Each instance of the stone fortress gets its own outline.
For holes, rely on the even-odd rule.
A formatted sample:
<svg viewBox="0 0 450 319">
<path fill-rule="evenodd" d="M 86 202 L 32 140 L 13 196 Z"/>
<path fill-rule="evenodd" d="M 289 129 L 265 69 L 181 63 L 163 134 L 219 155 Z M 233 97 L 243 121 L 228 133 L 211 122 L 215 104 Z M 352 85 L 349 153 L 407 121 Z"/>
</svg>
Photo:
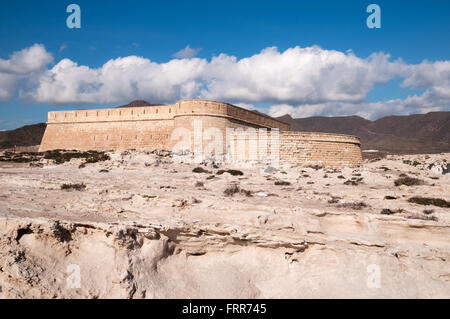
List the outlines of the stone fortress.
<svg viewBox="0 0 450 319">
<path fill-rule="evenodd" d="M 216 153 L 226 153 L 230 146 L 235 150 L 242 150 L 233 143 L 244 145 L 245 159 L 262 159 L 262 152 L 269 156 L 274 147 L 279 150 L 279 160 L 293 163 L 310 164 L 318 164 L 326 166 L 351 166 L 360 164 L 362 160 L 359 137 L 337 134 L 291 131 L 288 124 L 261 113 L 241 108 L 227 103 L 207 100 L 182 100 L 170 105 L 165 105 L 49 112 L 47 126 L 39 150 L 43 151 L 59 149 L 80 150 L 112 150 L 150 148 L 172 150 L 183 137 L 176 133 L 181 128 L 190 133 L 199 128 L 197 123 L 201 122 L 201 132 L 219 130 L 223 137 L 223 150 L 215 150 Z M 232 141 L 226 138 L 228 129 L 235 129 Z M 190 134 L 191 145 L 196 143 L 194 134 Z M 207 136 L 202 135 L 203 143 L 207 143 Z M 250 145 L 265 146 L 255 148 Z"/>
</svg>

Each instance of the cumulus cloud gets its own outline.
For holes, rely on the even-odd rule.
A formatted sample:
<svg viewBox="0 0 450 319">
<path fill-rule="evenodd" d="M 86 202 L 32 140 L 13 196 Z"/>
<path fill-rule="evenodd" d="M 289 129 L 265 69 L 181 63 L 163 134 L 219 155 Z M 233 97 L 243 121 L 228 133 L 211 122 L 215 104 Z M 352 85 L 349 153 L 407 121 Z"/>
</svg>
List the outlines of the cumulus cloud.
<svg viewBox="0 0 450 319">
<path fill-rule="evenodd" d="M 154 102 L 161 102 L 172 101 L 179 98 L 190 98 L 198 91 L 201 84 L 198 80 L 206 64 L 206 60 L 194 59 L 172 60 L 166 63 L 159 64 L 144 58 L 135 56 L 113 59 L 104 64 L 101 68 L 93 69 L 86 66 L 81 66 L 68 59 L 63 59 L 52 68 L 41 75 L 38 85 L 33 91 L 27 93 L 22 96 L 40 103 L 72 104 L 95 103 L 117 103 L 138 97 L 148 99 Z"/>
<path fill-rule="evenodd" d="M 208 86 L 202 93 L 203 97 L 237 100 L 245 102 L 257 102 L 270 101 L 283 103 L 321 103 L 327 101 L 362 101 L 375 84 L 384 83 L 406 71 L 408 67 L 401 61 L 389 62 L 390 56 L 382 53 L 372 54 L 368 59 L 361 59 L 350 53 L 346 54 L 338 51 L 324 50 L 315 46 L 306 48 L 295 47 L 280 53 L 275 47 L 267 48 L 253 56 L 239 60 L 235 57 L 222 54 L 212 59 L 207 76 Z"/>
<path fill-rule="evenodd" d="M 53 61 L 53 55 L 46 51 L 44 46 L 39 44 L 35 44 L 32 46 L 15 52 L 9 56 L 9 59 L 4 59 L 0 58 L 0 102 L 7 101 L 12 98 L 19 88 L 19 84 L 23 79 L 35 77 L 37 73 L 42 72 L 47 65 Z"/>
<path fill-rule="evenodd" d="M 9 100 L 13 95 L 14 94 L 19 81 L 19 77 L 15 74 L 3 73 L 0 72 L 0 102 Z"/>
<path fill-rule="evenodd" d="M 176 54 L 178 58 L 162 63 L 156 63 L 144 57 L 134 56 L 122 57 L 110 60 L 98 68 L 92 68 L 68 59 L 63 59 L 51 67 L 46 67 L 54 58 L 42 45 L 37 44 L 12 54 L 8 60 L 0 59 L 0 100 L 6 100 L 18 93 L 20 97 L 38 103 L 61 104 L 114 104 L 140 98 L 156 103 L 169 102 L 184 98 L 203 98 L 228 101 L 248 109 L 257 109 L 254 105 L 262 102 L 274 104 L 269 110 L 271 116 L 290 114 L 294 117 L 303 117 L 317 115 L 344 115 L 355 114 L 370 118 L 391 114 L 420 113 L 431 110 L 444 110 L 450 108 L 450 61 L 423 62 L 415 65 L 407 64 L 400 59 L 394 60 L 386 53 L 374 53 L 366 58 L 357 57 L 351 50 L 344 52 L 323 49 L 317 46 L 303 48 L 298 46 L 281 52 L 275 47 L 269 47 L 254 55 L 241 59 L 225 54 L 217 55 L 210 60 L 193 57 L 195 50 L 188 46 Z M 395 99 L 385 102 L 367 103 L 367 96 L 374 86 L 388 82 L 396 78 L 402 78 L 401 86 L 424 90 L 421 95 L 413 95 L 403 99 Z M 23 83 L 24 76 L 28 80 Z"/>
<path fill-rule="evenodd" d="M 174 57 L 183 59 L 186 58 L 191 58 L 197 55 L 201 48 L 191 48 L 188 44 L 185 48 L 177 52 L 173 55 Z"/>
<path fill-rule="evenodd" d="M 46 51 L 44 46 L 40 44 L 35 44 L 32 46 L 13 53 L 8 59 L 0 59 L 0 73 L 25 74 L 37 71 L 41 69 L 53 61 L 53 55 Z"/>
</svg>

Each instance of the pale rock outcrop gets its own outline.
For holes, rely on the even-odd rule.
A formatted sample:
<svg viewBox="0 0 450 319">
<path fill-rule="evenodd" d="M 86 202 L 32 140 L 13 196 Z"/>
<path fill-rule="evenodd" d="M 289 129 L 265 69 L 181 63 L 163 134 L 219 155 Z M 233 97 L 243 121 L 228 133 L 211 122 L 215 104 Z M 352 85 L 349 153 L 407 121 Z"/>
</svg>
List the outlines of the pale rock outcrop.
<svg viewBox="0 0 450 319">
<path fill-rule="evenodd" d="M 18 164 L 0 163 L 0 298 L 314 298 L 450 298 L 450 217 L 448 208 L 420 205 L 408 202 L 408 198 L 415 196 L 437 197 L 450 200 L 450 180 L 448 174 L 436 179 L 425 167 L 432 161 L 449 155 L 415 156 L 423 166 L 405 165 L 398 156 L 374 162 L 367 162 L 361 167 L 336 170 L 307 167 L 283 166 L 269 174 L 264 172 L 265 167 L 254 165 L 242 170 L 245 175 L 215 174 L 217 170 L 210 166 L 204 167 L 212 173 L 192 173 L 195 164 L 175 163 L 168 157 L 137 151 L 110 153 L 111 160 L 78 168 L 79 162 L 75 160 L 61 165 L 54 165 L 49 161 L 41 168 Z M 424 185 L 395 187 L 393 181 L 402 172 L 424 179 Z M 225 197 L 224 190 L 233 183 L 255 195 L 247 197 L 244 192 Z M 84 191 L 63 191 L 60 185 L 69 182 L 86 184 Z M 352 177 L 363 178 L 357 185 L 343 184 Z M 281 180 L 291 184 L 276 186 L 273 182 Z M 388 215 L 379 213 L 386 208 L 394 213 Z M 204 187 L 195 187 L 197 181 L 204 182 Z"/>
</svg>

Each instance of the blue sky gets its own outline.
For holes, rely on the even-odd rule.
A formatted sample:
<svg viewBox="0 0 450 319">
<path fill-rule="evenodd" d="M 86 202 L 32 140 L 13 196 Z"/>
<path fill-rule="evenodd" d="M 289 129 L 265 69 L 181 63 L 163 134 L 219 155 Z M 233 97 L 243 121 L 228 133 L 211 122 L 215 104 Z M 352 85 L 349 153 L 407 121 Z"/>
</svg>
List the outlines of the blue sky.
<svg viewBox="0 0 450 319">
<path fill-rule="evenodd" d="M 46 63 L 38 73 L 15 75 L 18 83 L 13 86 L 4 83 L 5 90 L 12 90 L 0 103 L 0 129 L 9 129 L 29 123 L 45 121 L 48 110 L 74 109 L 82 107 L 119 105 L 133 99 L 144 98 L 152 102 L 171 102 L 164 99 L 188 97 L 215 97 L 248 107 L 261 107 L 273 116 L 285 111 L 297 117 L 313 115 L 342 115 L 353 113 L 375 118 L 385 115 L 424 112 L 430 110 L 449 110 L 445 94 L 436 97 L 437 92 L 447 92 L 448 87 L 442 84 L 442 79 L 430 79 L 429 73 L 438 73 L 448 81 L 447 64 L 434 65 L 425 70 L 417 68 L 406 71 L 397 65 L 395 72 L 388 70 L 363 88 L 362 98 L 353 91 L 359 88 L 341 88 L 344 92 L 320 96 L 317 92 L 329 89 L 319 87 L 298 96 L 288 96 L 277 92 L 266 94 L 260 90 L 264 85 L 255 84 L 256 89 L 247 95 L 237 94 L 231 83 L 228 91 L 209 88 L 209 83 L 218 77 L 223 88 L 228 87 L 229 76 L 212 71 L 195 79 L 189 79 L 189 86 L 199 85 L 198 90 L 187 88 L 187 83 L 176 83 L 175 94 L 164 94 L 148 89 L 140 88 L 135 91 L 144 96 L 132 96 L 128 92 L 105 101 L 93 96 L 79 102 L 76 95 L 65 101 L 63 97 L 52 99 L 49 95 L 53 88 L 38 94 L 32 90 L 42 84 L 43 72 L 50 70 L 63 59 L 68 59 L 80 66 L 85 66 L 93 70 L 101 68 L 110 60 L 132 56 L 139 56 L 162 66 L 177 57 L 173 55 L 187 46 L 196 49 L 196 54 L 184 58 L 205 60 L 208 64 L 212 58 L 224 54 L 239 60 L 257 55 L 266 48 L 275 47 L 280 54 L 294 47 L 307 48 L 319 45 L 321 51 L 307 54 L 329 54 L 329 50 L 348 54 L 350 49 L 357 58 L 366 61 L 371 54 L 379 52 L 390 55 L 389 61 L 393 63 L 399 58 L 406 66 L 416 66 L 425 61 L 448 61 L 450 54 L 450 18 L 450 2 L 446 0 L 410 1 L 360 1 L 354 0 L 332 1 L 189 1 L 87 1 L 73 0 L 69 1 L 5 1 L 0 3 L 0 59 L 7 61 L 13 53 L 38 44 L 43 45 L 46 53 L 52 56 L 52 62 Z M 81 29 L 69 29 L 66 25 L 66 8 L 71 2 L 81 6 Z M 381 8 L 381 29 L 369 29 L 366 25 L 366 6 L 376 2 Z M 420 97 L 427 94 L 422 100 L 403 102 L 411 95 Z M 303 80 L 291 89 L 307 89 Z M 299 60 L 309 57 L 305 52 L 297 52 Z M 296 78 L 285 78 L 285 83 L 296 82 Z M 190 70 L 187 62 L 179 67 Z M 412 84 L 401 86 L 406 78 Z M 324 64 L 317 72 L 330 67 Z M 343 58 L 343 64 L 354 63 Z M 422 103 L 428 107 L 421 108 L 417 103 Z M 85 80 L 76 79 L 77 85 Z M 342 100 L 334 97 L 346 95 Z M 97 85 L 103 85 L 102 78 Z M 381 102 L 389 103 L 380 107 Z M 3 72 L 11 74 L 9 69 Z M 368 110 L 377 107 L 376 111 Z"/>
</svg>

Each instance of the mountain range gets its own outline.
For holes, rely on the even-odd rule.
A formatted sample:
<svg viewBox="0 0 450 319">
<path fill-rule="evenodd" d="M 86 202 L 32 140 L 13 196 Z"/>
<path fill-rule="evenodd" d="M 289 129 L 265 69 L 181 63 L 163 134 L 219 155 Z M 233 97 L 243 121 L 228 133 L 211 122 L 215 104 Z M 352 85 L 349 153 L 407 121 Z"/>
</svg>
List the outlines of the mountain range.
<svg viewBox="0 0 450 319">
<path fill-rule="evenodd" d="M 358 116 L 330 117 L 313 117 L 293 119 L 291 116 L 287 115 L 277 118 L 291 125 L 292 130 L 300 131 L 321 132 L 347 134 L 358 136 L 361 140 L 362 150 L 377 150 L 383 152 L 395 154 L 434 153 L 445 152 L 450 152 L 450 112 L 432 112 L 425 114 L 418 114 L 402 116 L 387 116 L 374 121 L 371 121 Z"/>
</svg>

